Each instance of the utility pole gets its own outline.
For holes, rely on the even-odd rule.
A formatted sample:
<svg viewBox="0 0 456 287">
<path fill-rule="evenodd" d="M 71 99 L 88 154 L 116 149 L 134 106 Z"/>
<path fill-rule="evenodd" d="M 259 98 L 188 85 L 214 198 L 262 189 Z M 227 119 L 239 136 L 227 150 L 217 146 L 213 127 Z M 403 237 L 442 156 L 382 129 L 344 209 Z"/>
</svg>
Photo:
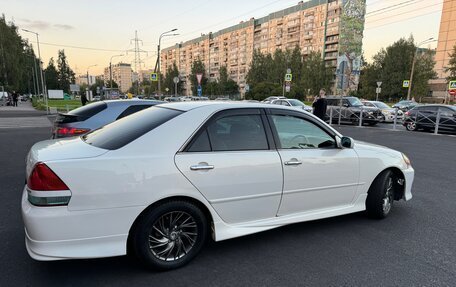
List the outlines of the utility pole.
<svg viewBox="0 0 456 287">
<path fill-rule="evenodd" d="M 42 64 L 40 53 L 39 36 L 39 34 L 35 32 L 26 29 L 22 29 L 23 31 L 31 33 L 36 35 L 37 41 L 38 55 L 39 61 L 39 65 L 41 77 L 41 81 L 43 94 L 45 101 L 46 108 L 47 114 L 49 114 L 48 99 L 47 95 L 47 91 L 44 79 Z"/>
<path fill-rule="evenodd" d="M 140 84 L 139 69 L 137 68 L 141 68 L 141 64 L 144 64 L 144 61 L 141 60 L 141 53 L 146 53 L 147 56 L 147 51 L 145 51 L 139 48 L 140 44 L 143 45 L 143 41 L 138 38 L 137 31 L 135 31 L 135 38 L 130 40 L 132 41 L 130 42 L 134 42 L 135 46 L 134 49 L 131 49 L 126 52 L 133 51 L 135 55 L 134 65 L 135 67 L 135 74 L 136 72 L 138 78 L 137 81 L 137 95 L 139 95 L 139 88 Z"/>
<path fill-rule="evenodd" d="M 411 71 L 410 75 L 409 84 L 407 95 L 407 100 L 410 100 L 412 85 L 414 73 L 415 65 L 416 61 L 416 57 L 418 52 L 419 47 L 424 44 L 436 41 L 433 37 L 423 41 L 416 46 L 416 50 L 415 50 L 413 58 Z"/>
<path fill-rule="evenodd" d="M 161 98 L 161 82 L 160 57 L 161 41 L 162 37 L 169 36 L 176 36 L 180 34 L 168 34 L 175 31 L 177 31 L 177 28 L 175 28 L 171 30 L 163 33 L 160 35 L 158 44 L 157 53 L 157 60 L 156 65 L 155 72 L 157 72 L 158 80 L 158 93 L 160 100 Z M 158 65 L 158 70 L 157 68 Z"/>
</svg>

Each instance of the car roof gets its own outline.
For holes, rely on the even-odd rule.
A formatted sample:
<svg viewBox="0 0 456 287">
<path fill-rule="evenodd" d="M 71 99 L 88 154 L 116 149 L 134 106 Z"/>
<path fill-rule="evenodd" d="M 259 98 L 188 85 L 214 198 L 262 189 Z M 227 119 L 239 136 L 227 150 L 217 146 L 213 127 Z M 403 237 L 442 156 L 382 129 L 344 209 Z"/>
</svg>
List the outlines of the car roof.
<svg viewBox="0 0 456 287">
<path fill-rule="evenodd" d="M 214 110 L 226 109 L 233 108 L 274 108 L 285 109 L 294 111 L 296 110 L 289 107 L 277 105 L 271 106 L 271 104 L 264 103 L 258 102 L 253 102 L 231 101 L 194 101 L 190 102 L 184 102 L 168 103 L 162 104 L 159 106 L 174 109 L 182 111 L 189 111 L 197 108 L 210 106 L 214 108 Z"/>
<path fill-rule="evenodd" d="M 118 106 L 122 106 L 141 105 L 154 105 L 158 104 L 165 103 L 164 101 L 153 100 L 133 99 L 127 99 L 123 100 L 107 100 L 103 101 L 105 103 L 109 106 L 114 106 L 112 105 Z"/>
</svg>

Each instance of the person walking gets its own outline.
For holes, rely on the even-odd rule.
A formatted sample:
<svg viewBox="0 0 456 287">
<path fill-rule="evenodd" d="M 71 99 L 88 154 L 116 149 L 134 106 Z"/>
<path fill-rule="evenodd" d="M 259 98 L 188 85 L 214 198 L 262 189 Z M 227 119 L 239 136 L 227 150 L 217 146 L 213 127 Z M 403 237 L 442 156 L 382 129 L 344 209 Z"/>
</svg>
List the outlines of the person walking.
<svg viewBox="0 0 456 287">
<path fill-rule="evenodd" d="M 17 107 L 18 105 L 18 97 L 19 97 L 18 93 L 15 92 L 17 91 L 13 91 L 12 95 L 13 105 L 13 106 Z"/>
<path fill-rule="evenodd" d="M 83 94 L 82 92 L 81 99 L 82 106 L 84 106 L 87 102 L 88 101 L 86 96 L 84 92 Z"/>
<path fill-rule="evenodd" d="M 326 93 L 325 89 L 321 89 L 319 92 L 319 96 L 316 97 L 312 105 L 313 109 L 314 107 L 313 114 L 319 118 L 324 121 L 325 120 L 327 107 Z"/>
</svg>

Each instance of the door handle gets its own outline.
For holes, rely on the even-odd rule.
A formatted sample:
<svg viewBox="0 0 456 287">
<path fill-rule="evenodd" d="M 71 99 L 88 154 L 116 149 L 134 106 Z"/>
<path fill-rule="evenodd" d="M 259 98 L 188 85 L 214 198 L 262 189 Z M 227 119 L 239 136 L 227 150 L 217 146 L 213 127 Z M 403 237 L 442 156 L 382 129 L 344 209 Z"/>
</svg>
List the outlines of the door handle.
<svg viewBox="0 0 456 287">
<path fill-rule="evenodd" d="M 194 171 L 203 170 L 207 170 L 214 169 L 214 166 L 212 165 L 193 165 L 189 167 L 191 168 L 190 169 Z"/>
<path fill-rule="evenodd" d="M 288 166 L 295 165 L 301 165 L 302 163 L 303 162 L 295 159 L 291 159 L 293 160 L 288 161 L 287 160 L 284 164 Z"/>
</svg>

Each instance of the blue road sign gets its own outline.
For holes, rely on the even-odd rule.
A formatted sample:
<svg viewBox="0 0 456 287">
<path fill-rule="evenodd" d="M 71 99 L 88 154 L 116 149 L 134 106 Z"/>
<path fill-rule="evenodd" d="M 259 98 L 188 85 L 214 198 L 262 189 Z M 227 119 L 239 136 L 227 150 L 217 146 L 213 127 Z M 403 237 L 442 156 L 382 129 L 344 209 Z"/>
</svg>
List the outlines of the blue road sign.
<svg viewBox="0 0 456 287">
<path fill-rule="evenodd" d="M 202 88 L 203 87 L 199 86 L 197 88 L 197 93 L 200 98 L 202 95 Z"/>
</svg>

